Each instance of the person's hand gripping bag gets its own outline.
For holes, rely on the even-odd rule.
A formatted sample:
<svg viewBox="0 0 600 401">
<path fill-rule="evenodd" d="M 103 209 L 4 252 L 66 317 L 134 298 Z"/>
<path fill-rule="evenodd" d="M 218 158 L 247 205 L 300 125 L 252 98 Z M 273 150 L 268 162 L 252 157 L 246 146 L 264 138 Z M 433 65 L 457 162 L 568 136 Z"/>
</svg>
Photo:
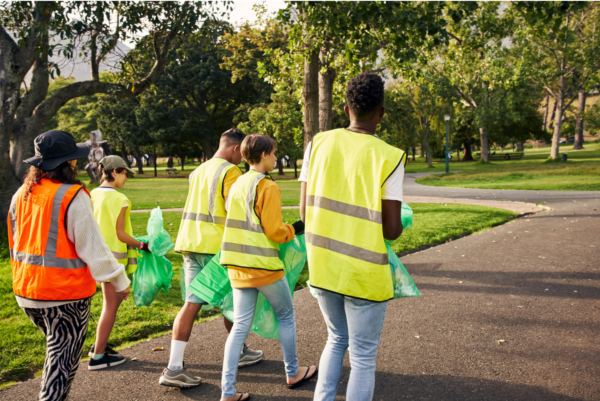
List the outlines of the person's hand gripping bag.
<svg viewBox="0 0 600 401">
<path fill-rule="evenodd" d="M 147 226 L 147 236 L 133 237 L 148 244 L 150 252 L 138 250 L 138 268 L 133 276 L 133 298 L 136 306 L 149 306 L 161 290 L 168 294 L 173 274 L 172 264 L 164 255 L 174 248 L 171 238 L 164 226 L 161 209 L 158 207 L 152 211 Z"/>
</svg>

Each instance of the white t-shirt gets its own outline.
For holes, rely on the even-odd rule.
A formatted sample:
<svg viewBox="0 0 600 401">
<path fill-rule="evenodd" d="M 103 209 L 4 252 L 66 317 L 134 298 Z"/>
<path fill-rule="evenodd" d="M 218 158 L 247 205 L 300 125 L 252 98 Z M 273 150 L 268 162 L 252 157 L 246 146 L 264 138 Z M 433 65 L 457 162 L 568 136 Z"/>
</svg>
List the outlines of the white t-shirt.
<svg viewBox="0 0 600 401">
<path fill-rule="evenodd" d="M 403 188 L 404 164 L 401 163 L 386 181 L 382 189 L 382 199 L 389 200 L 403 201 Z M 310 142 L 307 147 L 305 152 L 300 175 L 298 180 L 302 182 L 307 182 L 308 178 L 308 170 L 309 170 L 312 142 Z"/>
</svg>

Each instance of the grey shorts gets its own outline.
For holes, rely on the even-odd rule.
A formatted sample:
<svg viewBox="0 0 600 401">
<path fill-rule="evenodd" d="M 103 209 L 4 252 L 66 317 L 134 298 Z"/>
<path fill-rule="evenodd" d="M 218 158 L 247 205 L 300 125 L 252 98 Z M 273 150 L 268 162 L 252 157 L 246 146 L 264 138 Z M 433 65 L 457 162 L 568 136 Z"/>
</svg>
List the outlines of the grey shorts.
<svg viewBox="0 0 600 401">
<path fill-rule="evenodd" d="M 183 258 L 183 274 L 184 278 L 181 282 L 182 297 L 185 302 L 200 304 L 204 304 L 206 302 L 187 289 L 196 277 L 215 255 L 213 255 L 190 253 L 182 254 Z"/>
</svg>

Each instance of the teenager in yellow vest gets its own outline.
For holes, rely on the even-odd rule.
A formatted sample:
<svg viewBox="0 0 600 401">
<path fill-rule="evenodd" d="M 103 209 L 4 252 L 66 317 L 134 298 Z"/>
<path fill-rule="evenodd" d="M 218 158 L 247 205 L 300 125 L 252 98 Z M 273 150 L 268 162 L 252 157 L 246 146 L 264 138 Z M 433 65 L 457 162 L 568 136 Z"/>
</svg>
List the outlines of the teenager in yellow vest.
<svg viewBox="0 0 600 401">
<path fill-rule="evenodd" d="M 351 343 L 350 355 L 351 371 L 345 399 L 355 401 L 370 401 L 373 397 L 375 378 L 375 359 L 386 313 L 387 301 L 393 298 L 393 285 L 384 239 L 393 240 L 402 234 L 400 215 L 402 196 L 402 183 L 406 153 L 387 144 L 374 134 L 384 114 L 384 82 L 378 75 L 363 73 L 348 81 L 346 114 L 351 118 L 349 128 L 318 133 L 307 147 L 301 174 L 301 216 L 306 224 L 306 237 L 311 286 L 315 289 L 318 301 L 328 329 L 329 336 L 320 361 L 320 372 L 314 400 L 335 400 L 344 356 Z"/>
<path fill-rule="evenodd" d="M 131 203 L 127 196 L 116 190 L 124 187 L 129 175 L 135 174 L 127 165 L 121 157 L 114 155 L 104 157 L 100 162 L 101 175 L 101 185 L 90 193 L 94 208 L 94 217 L 108 246 L 118 262 L 126 266 L 126 272 L 130 275 L 134 273 L 137 268 L 137 248 L 149 251 L 148 244 L 139 241 L 134 238 L 130 219 Z M 115 322 L 118 309 L 124 298 L 118 295 L 113 285 L 109 282 L 101 283 L 103 295 L 103 308 L 97 327 L 96 342 L 91 348 L 89 354 L 91 358 L 89 365 L 89 370 L 97 370 L 118 365 L 125 362 L 126 358 L 118 356 L 118 352 L 108 345 L 108 340 Z M 105 354 L 111 355 L 107 360 Z"/>
<path fill-rule="evenodd" d="M 242 174 L 237 166 L 242 160 L 240 147 L 245 135 L 240 129 L 232 128 L 221 135 L 219 149 L 212 158 L 195 169 L 189 176 L 189 190 L 175 247 L 175 251 L 183 254 L 183 269 L 179 272 L 184 275 L 185 287 L 189 286 L 203 268 L 221 248 L 226 219 L 225 202 L 231 187 Z M 195 319 L 205 302 L 194 294 L 184 288 L 185 294 L 184 305 L 174 321 L 169 364 L 160 377 L 159 383 L 166 386 L 189 388 L 197 386 L 201 383 L 201 378 L 187 371 L 183 365 L 184 354 L 189 340 Z M 244 345 L 240 359 L 239 366 L 248 366 L 261 362 L 264 352 L 253 350 Z M 233 324 L 224 317 L 225 327 L 229 333 Z"/>
<path fill-rule="evenodd" d="M 267 173 L 275 169 L 275 141 L 266 135 L 250 135 L 245 138 L 242 144 L 242 156 L 251 165 L 251 170 L 238 179 L 232 188 L 226 203 L 227 216 L 220 263 L 228 268 L 228 273 L 233 289 L 234 317 L 234 326 L 226 342 L 222 378 L 222 401 L 242 401 L 250 398 L 249 394 L 236 394 L 235 388 L 238 362 L 244 342 L 250 332 L 255 312 L 258 293 L 262 293 L 272 306 L 279 323 L 280 344 L 282 348 L 288 387 L 296 388 L 306 383 L 317 375 L 317 366 L 299 367 L 296 351 L 296 335 L 295 314 L 289 285 L 285 277 L 283 264 L 279 257 L 279 244 L 288 242 L 304 230 L 304 224 L 300 220 L 292 225 L 283 223 L 280 189 Z"/>
</svg>

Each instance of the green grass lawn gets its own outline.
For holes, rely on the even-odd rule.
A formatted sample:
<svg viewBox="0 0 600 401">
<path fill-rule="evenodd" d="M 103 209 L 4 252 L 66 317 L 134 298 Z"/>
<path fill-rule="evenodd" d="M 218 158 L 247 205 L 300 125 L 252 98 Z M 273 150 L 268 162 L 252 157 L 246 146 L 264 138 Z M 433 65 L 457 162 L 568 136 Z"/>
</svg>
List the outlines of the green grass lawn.
<svg viewBox="0 0 600 401">
<path fill-rule="evenodd" d="M 4 253 L 4 259 L 0 259 L 0 336 L 0 388 L 9 385 L 14 380 L 21 380 L 31 376 L 43 367 L 45 344 L 45 339 L 41 332 L 31 323 L 16 303 L 12 289 L 10 262 Z M 405 231 L 401 237 L 393 243 L 393 249 L 398 253 L 413 251 L 478 231 L 484 230 L 513 218 L 514 213 L 501 209 L 476 206 L 451 204 L 414 204 L 412 207 L 415 215 L 413 228 Z M 166 334 L 171 330 L 173 321 L 179 309 L 183 304 L 180 291 L 179 276 L 182 260 L 181 255 L 171 252 L 166 256 L 173 262 L 175 274 L 169 294 L 160 293 L 151 306 L 139 308 L 135 306 L 131 298 L 122 304 L 110 340 L 118 349 L 146 339 Z M 175 242 L 181 219 L 181 212 L 163 212 L 165 226 Z M 150 212 L 131 214 L 134 235 L 144 235 Z M 96 322 L 100 315 L 102 304 L 102 295 L 99 290 L 92 302 L 92 314 Z M 96 323 L 91 319 L 85 347 L 86 352 L 95 340 Z M 299 218 L 299 211 L 295 209 L 283 210 L 284 222 L 291 224 Z M 306 268 L 298 281 L 299 287 L 304 287 L 309 274 Z M 203 312 L 199 320 L 211 319 L 219 315 L 215 312 Z"/>
<path fill-rule="evenodd" d="M 425 185 L 470 188 L 529 190 L 535 190 L 596 191 L 600 190 L 600 162 L 574 162 L 570 161 L 566 163 L 550 163 L 504 166 L 498 163 L 485 169 L 473 170 L 456 173 L 433 175 L 420 178 L 416 182 Z"/>
<path fill-rule="evenodd" d="M 585 150 L 577 151 L 572 151 L 572 145 L 560 147 L 560 153 L 568 153 L 568 162 L 557 161 L 553 162 L 548 161 L 550 147 L 525 149 L 525 155 L 522 160 L 494 162 L 485 164 L 477 162 L 454 162 L 450 164 L 450 174 L 436 175 L 419 178 L 417 182 L 424 185 L 472 188 L 528 190 L 600 190 L 600 142 L 584 143 Z M 419 172 L 444 172 L 445 164 L 441 162 L 435 163 L 433 168 L 429 168 L 422 158 L 408 164 L 406 171 L 410 173 Z M 509 152 L 496 151 L 497 155 Z M 461 171 L 453 174 L 452 171 Z"/>
</svg>

